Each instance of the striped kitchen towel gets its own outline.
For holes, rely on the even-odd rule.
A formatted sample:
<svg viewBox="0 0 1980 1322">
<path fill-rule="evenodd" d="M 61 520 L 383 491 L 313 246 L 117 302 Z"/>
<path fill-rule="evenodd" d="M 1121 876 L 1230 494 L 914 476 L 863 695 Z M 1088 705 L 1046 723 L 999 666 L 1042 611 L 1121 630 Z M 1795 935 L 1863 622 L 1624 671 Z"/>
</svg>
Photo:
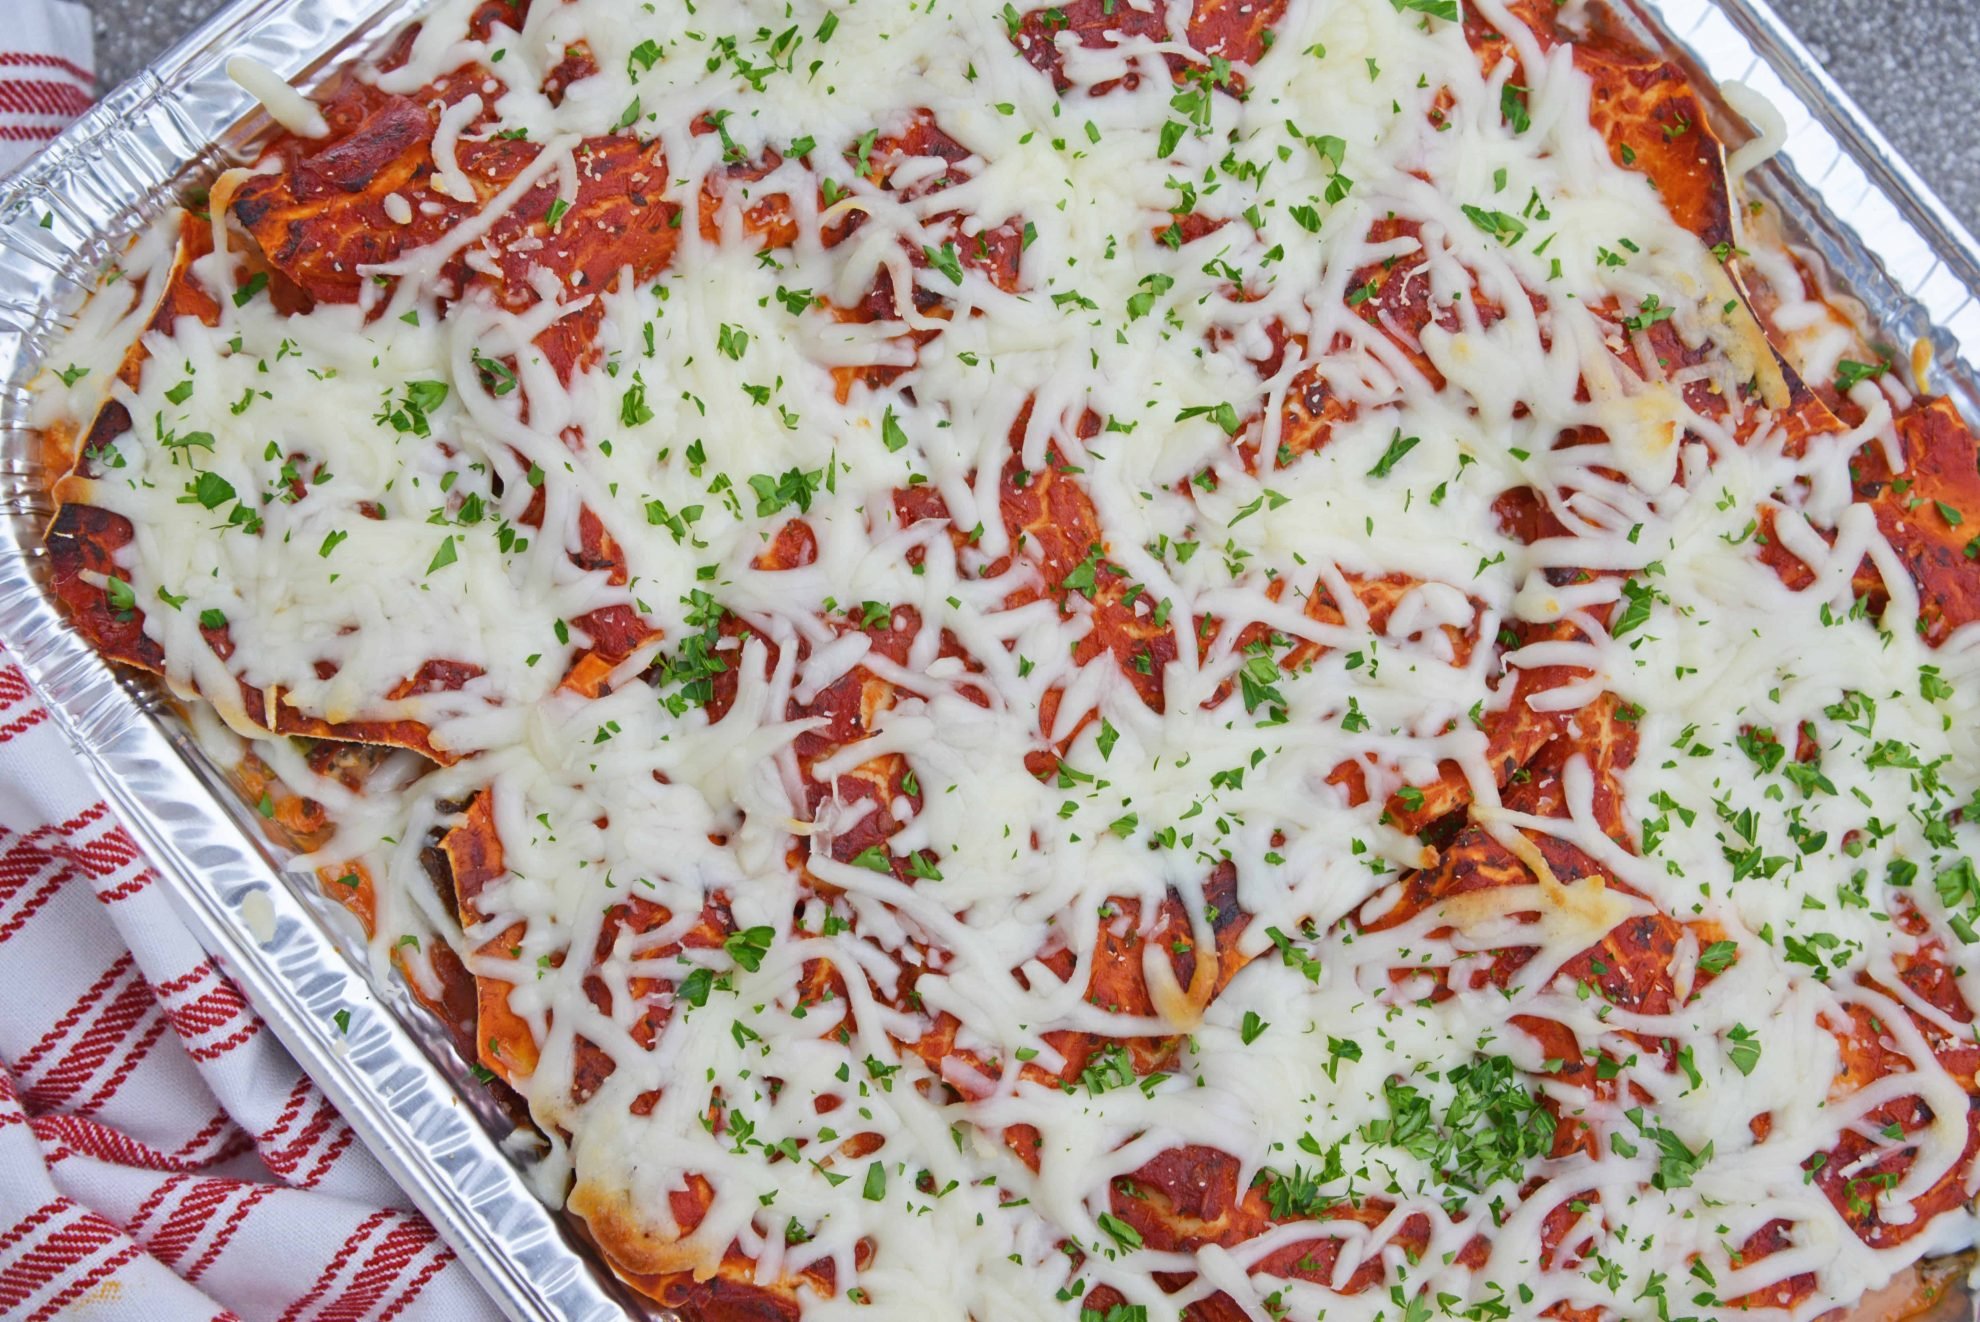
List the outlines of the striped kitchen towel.
<svg viewBox="0 0 1980 1322">
<path fill-rule="evenodd" d="M 91 19 L 86 7 L 66 0 L 13 0 L 5 6 L 5 23 L 0 25 L 0 176 L 7 173 L 42 148 L 91 105 L 93 78 Z"/>
<path fill-rule="evenodd" d="M 84 774 L 70 747 L 5 651 L 0 651 L 0 981 L 8 1000 L 0 1019 L 0 1319 L 147 1322 L 226 1318 L 321 1322 L 398 1318 L 477 1322 L 499 1316 L 460 1264 L 356 1140 L 352 1131 L 179 920 L 161 883 Z"/>
</svg>

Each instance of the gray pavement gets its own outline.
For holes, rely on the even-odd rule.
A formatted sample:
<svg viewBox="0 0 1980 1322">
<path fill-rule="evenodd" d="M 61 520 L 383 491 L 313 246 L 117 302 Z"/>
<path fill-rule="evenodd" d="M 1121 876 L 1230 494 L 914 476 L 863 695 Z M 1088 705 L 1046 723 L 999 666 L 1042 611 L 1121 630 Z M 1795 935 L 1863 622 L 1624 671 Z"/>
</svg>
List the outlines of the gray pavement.
<svg viewBox="0 0 1980 1322">
<path fill-rule="evenodd" d="M 1773 0 L 1792 27 L 1970 229 L 1980 231 L 1980 106 L 1980 5 L 1970 0 Z M 122 81 L 220 5 L 218 0 L 89 0 L 96 16 L 99 66 L 105 88 Z"/>
<path fill-rule="evenodd" d="M 1980 108 L 1980 6 L 1969 0 L 1774 0 L 1775 6 L 1815 56 L 1973 232 L 1980 233 L 1980 137 L 1972 128 Z"/>
</svg>

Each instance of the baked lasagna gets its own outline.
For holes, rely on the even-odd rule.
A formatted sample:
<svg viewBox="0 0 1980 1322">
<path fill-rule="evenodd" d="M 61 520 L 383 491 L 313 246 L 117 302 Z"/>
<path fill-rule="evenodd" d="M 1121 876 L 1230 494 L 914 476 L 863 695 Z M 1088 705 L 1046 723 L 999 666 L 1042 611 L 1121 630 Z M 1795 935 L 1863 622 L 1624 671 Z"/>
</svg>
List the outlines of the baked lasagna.
<svg viewBox="0 0 1980 1322">
<path fill-rule="evenodd" d="M 45 535 L 52 590 L 97 650 L 175 694 L 244 794 L 537 1134 L 536 1174 L 621 1277 L 681 1318 L 1150 1322 L 1947 1317 L 1976 1237 L 1980 873 L 1980 475 L 1970 426 L 1924 382 L 1931 349 L 1886 342 L 1741 183 L 1769 146 L 1618 16 L 1571 0 L 854 0 L 437 0 L 416 25 L 306 98 L 241 64 L 282 131 L 135 244 L 51 360 L 40 393 L 57 511 Z"/>
</svg>

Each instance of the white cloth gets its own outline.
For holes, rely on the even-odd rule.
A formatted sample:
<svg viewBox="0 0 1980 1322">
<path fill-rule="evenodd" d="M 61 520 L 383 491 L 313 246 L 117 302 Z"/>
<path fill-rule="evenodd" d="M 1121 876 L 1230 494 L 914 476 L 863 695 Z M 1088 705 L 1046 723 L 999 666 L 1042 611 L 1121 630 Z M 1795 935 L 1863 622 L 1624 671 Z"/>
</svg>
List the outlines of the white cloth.
<svg viewBox="0 0 1980 1322">
<path fill-rule="evenodd" d="M 0 1015 L 0 1317 L 32 1322 L 71 1316 L 105 1322 L 224 1318 L 313 1322 L 398 1318 L 410 1322 L 492 1322 L 498 1315 L 460 1264 L 356 1140 L 355 1135 L 180 921 L 160 881 L 88 782 L 70 747 L 6 654 L 0 651 L 0 822 L 0 956 L 0 985 L 8 989 L 7 1011 Z"/>
<path fill-rule="evenodd" d="M 68 0 L 9 0 L 0 29 L 0 175 L 4 175 L 36 153 L 90 106 L 94 64 L 91 19 L 86 7 Z"/>
</svg>

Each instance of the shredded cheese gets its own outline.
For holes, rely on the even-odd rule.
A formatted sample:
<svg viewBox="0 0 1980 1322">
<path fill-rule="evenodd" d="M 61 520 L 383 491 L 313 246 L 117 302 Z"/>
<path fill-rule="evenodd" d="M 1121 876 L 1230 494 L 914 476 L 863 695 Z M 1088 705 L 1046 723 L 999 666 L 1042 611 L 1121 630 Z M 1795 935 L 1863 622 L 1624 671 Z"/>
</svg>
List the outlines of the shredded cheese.
<svg viewBox="0 0 1980 1322">
<path fill-rule="evenodd" d="M 734 1245 L 755 1286 L 793 1291 L 806 1318 L 1169 1319 L 1220 1293 L 1247 1319 L 1720 1315 L 1811 1317 L 1879 1288 L 1920 1255 L 1972 1244 L 1970 1156 L 1971 1019 L 1904 977 L 1931 958 L 1962 1006 L 1979 994 L 1970 921 L 1980 667 L 1969 634 L 1929 650 L 1907 571 L 1851 491 L 1850 461 L 1866 443 L 1900 454 L 1886 381 L 1853 386 L 1861 426 L 1790 442 L 1785 378 L 1714 255 L 1590 126 L 1590 76 L 1496 0 L 1468 7 L 1508 39 L 1484 60 L 1434 2 L 1306 0 L 1259 6 L 1273 39 L 1236 65 L 1191 45 L 1188 4 L 1108 0 L 1108 40 L 981 3 L 540 4 L 475 36 L 471 0 L 442 0 L 379 91 L 417 97 L 465 78 L 476 90 L 432 109 L 432 194 L 472 202 L 462 145 L 523 131 L 541 152 L 444 238 L 363 272 L 377 292 L 287 315 L 246 287 L 225 249 L 194 266 L 221 311 L 145 334 L 142 380 L 107 386 L 137 425 L 76 494 L 136 528 L 119 570 L 177 689 L 201 695 L 336 826 L 308 864 L 362 860 L 376 882 L 376 958 L 447 945 L 519 1021 L 534 1060 L 497 1060 L 545 1130 L 542 1177 L 644 1272 L 713 1272 Z M 584 186 L 588 139 L 618 131 L 663 145 L 668 176 L 645 205 L 682 210 L 665 273 L 589 284 L 539 264 L 523 297 L 491 297 L 499 220 L 547 180 L 567 206 Z M 358 791 L 258 730 L 239 683 L 326 721 L 417 721 L 451 766 L 394 753 Z M 1787 359 L 1810 381 L 1835 376 L 1850 336 L 1779 252 L 1756 245 Z M 1152 1161 L 1215 1152 L 1230 1234 L 1135 1230 Z M 502 866 L 457 910 L 428 879 L 432 851 L 484 796 Z M 70 346 L 101 392 L 143 312 L 105 297 Z M 328 127 L 255 65 L 234 72 L 298 136 Z M 790 240 L 765 248 L 749 209 L 787 198 Z M 616 654 L 595 633 L 615 608 L 650 632 Z M 543 345 L 590 323 L 595 352 L 560 365 Z M 1846 1068 L 1867 1020 L 1885 1064 L 1867 1080 Z M 1852 580 L 1867 557 L 1891 605 L 1871 619 Z M 1404 818 L 1443 792 L 1448 828 L 1420 838 Z M 158 287 L 173 248 L 147 240 L 128 259 Z M 612 673 L 593 694 L 561 681 L 589 651 Z M 1096 541 L 1050 558 L 1085 500 Z M 453 687 L 406 684 L 433 660 L 470 673 Z M 421 194 L 390 193 L 381 214 L 411 227 Z M 543 91 L 581 43 L 595 72 Z M 1538 532 L 1509 532 L 1511 498 L 1530 499 Z M 1504 765 L 1511 727 L 1546 731 Z M 561 210 L 522 242 L 553 249 Z M 911 136 L 925 115 L 955 150 Z"/>
</svg>

